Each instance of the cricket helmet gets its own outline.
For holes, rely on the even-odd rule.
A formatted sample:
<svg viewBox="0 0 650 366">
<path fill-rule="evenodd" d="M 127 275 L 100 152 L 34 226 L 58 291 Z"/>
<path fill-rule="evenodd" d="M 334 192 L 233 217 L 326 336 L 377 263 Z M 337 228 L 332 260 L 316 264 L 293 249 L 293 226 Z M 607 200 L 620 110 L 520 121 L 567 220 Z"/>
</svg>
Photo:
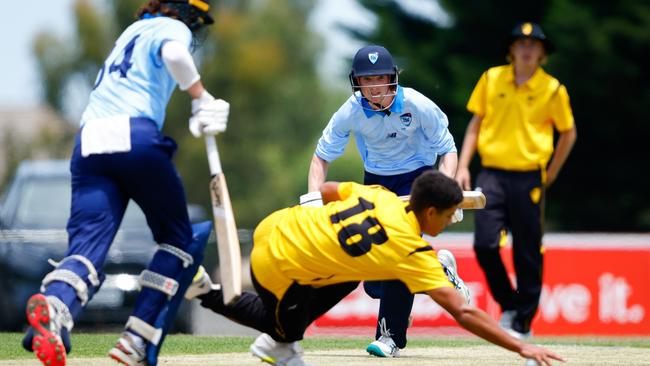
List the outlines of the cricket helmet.
<svg viewBox="0 0 650 366">
<path fill-rule="evenodd" d="M 193 33 L 208 25 L 213 24 L 214 20 L 209 13 L 210 5 L 210 0 L 160 0 L 161 4 L 178 12 L 178 19 L 187 25 Z"/>
<path fill-rule="evenodd" d="M 554 46 L 548 39 L 539 24 L 531 22 L 523 22 L 516 25 L 512 31 L 509 37 L 507 42 L 508 50 L 515 40 L 520 39 L 526 39 L 526 38 L 538 40 L 543 44 L 546 54 L 551 54 L 554 50 Z"/>
<path fill-rule="evenodd" d="M 357 78 L 364 76 L 391 75 L 390 84 L 395 86 L 397 85 L 398 69 L 393 60 L 392 56 L 387 49 L 382 46 L 376 45 L 369 45 L 358 50 L 353 59 L 352 68 L 349 74 L 350 83 L 354 91 L 359 90 Z"/>
</svg>

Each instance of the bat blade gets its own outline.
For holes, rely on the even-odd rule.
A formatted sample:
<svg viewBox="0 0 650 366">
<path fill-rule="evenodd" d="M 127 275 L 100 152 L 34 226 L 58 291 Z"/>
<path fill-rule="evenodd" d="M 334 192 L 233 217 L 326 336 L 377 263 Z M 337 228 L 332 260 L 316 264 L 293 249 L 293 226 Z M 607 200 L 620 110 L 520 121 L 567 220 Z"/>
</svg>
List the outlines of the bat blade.
<svg viewBox="0 0 650 366">
<path fill-rule="evenodd" d="M 483 209 L 486 204 L 486 197 L 482 192 L 478 191 L 463 191 L 463 200 L 459 206 L 459 208 L 464 209 Z M 400 196 L 403 201 L 407 201 L 410 199 L 410 195 Z"/>
<path fill-rule="evenodd" d="M 241 276 L 241 259 L 240 246 L 236 226 L 225 177 L 223 173 L 219 173 L 214 176 L 210 182 L 210 190 L 212 205 L 213 217 L 218 249 L 220 277 L 224 303 L 229 304 L 238 298 L 241 294 L 242 290 L 241 285 L 242 281 Z"/>
<path fill-rule="evenodd" d="M 463 209 L 481 209 L 485 208 L 486 202 L 486 197 L 482 192 L 478 191 L 463 191 L 463 200 L 459 207 Z"/>
</svg>

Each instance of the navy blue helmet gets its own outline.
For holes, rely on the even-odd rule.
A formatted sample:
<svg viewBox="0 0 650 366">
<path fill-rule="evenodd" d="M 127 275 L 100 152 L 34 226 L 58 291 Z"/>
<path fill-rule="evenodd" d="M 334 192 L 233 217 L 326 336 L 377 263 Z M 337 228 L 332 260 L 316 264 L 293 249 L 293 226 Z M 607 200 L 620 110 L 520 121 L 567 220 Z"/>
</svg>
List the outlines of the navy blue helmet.
<svg viewBox="0 0 650 366">
<path fill-rule="evenodd" d="M 349 79 L 354 92 L 360 89 L 357 80 L 358 77 L 365 76 L 391 75 L 391 79 L 390 83 L 397 86 L 398 69 L 393 60 L 392 56 L 387 49 L 382 46 L 376 45 L 369 45 L 358 50 L 353 59 L 352 68 L 349 74 Z"/>
</svg>

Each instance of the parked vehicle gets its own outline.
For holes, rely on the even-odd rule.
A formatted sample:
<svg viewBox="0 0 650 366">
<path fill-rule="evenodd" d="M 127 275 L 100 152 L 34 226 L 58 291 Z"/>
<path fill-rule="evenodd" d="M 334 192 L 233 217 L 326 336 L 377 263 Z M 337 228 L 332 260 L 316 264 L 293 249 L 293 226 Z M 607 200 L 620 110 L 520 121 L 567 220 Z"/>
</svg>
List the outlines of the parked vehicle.
<svg viewBox="0 0 650 366">
<path fill-rule="evenodd" d="M 65 229 L 70 210 L 70 184 L 69 161 L 61 160 L 25 161 L 20 164 L 14 178 L 0 201 L 0 331 L 20 331 L 26 326 L 24 307 L 30 295 L 39 291 L 42 278 L 53 269 L 47 259 L 61 260 L 67 247 L 67 233 Z M 137 279 L 157 248 L 142 211 L 134 202 L 130 202 L 120 228 L 105 262 L 106 280 L 90 302 L 75 326 L 113 325 L 124 324 L 133 308 L 139 287 Z M 192 329 L 192 317 L 191 308 L 186 301 L 181 309 L 174 330 L 190 333 Z M 194 222 L 204 220 L 206 215 L 198 205 L 189 205 L 190 218 Z"/>
</svg>

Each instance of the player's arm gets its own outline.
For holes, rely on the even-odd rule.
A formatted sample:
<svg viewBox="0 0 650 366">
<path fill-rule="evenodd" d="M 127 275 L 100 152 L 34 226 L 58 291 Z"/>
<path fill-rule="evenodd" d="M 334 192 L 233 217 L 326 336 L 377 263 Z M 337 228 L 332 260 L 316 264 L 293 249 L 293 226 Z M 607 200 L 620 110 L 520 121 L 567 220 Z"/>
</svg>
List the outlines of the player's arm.
<svg viewBox="0 0 650 366">
<path fill-rule="evenodd" d="M 469 166 L 477 148 L 478 135 L 483 117 L 479 116 L 478 114 L 474 114 L 466 130 L 458 163 L 458 168 L 455 177 L 456 180 L 464 190 L 471 190 L 471 179 L 470 177 Z"/>
<path fill-rule="evenodd" d="M 329 163 L 315 154 L 314 153 L 310 166 L 308 176 L 308 192 L 313 192 L 318 191 L 321 186 L 325 181 L 329 167 Z"/>
<path fill-rule="evenodd" d="M 229 113 L 229 104 L 221 99 L 215 99 L 204 87 L 201 81 L 195 64 L 189 51 L 185 45 L 178 41 L 166 41 L 161 48 L 161 57 L 166 68 L 178 84 L 180 89 L 187 92 L 192 98 L 192 114 L 189 127 L 191 132 L 195 137 L 199 137 L 202 133 L 211 134 L 216 134 L 225 131 Z"/>
<path fill-rule="evenodd" d="M 332 181 L 321 184 L 319 189 L 323 200 L 323 204 L 326 204 L 330 202 L 335 201 L 341 200 L 341 197 L 339 193 L 339 187 L 340 183 L 336 182 L 330 182 Z"/>
<path fill-rule="evenodd" d="M 478 336 L 492 343 L 517 353 L 523 357 L 536 359 L 541 364 L 551 365 L 550 360 L 564 361 L 561 357 L 544 348 L 524 343 L 512 337 L 499 327 L 497 323 L 486 313 L 480 309 L 467 304 L 460 294 L 453 287 L 444 287 L 427 291 L 427 294 L 437 303 L 452 315 L 459 325 Z"/>
<path fill-rule="evenodd" d="M 550 186 L 556 179 L 562 167 L 566 161 L 570 153 L 577 138 L 577 131 L 575 125 L 567 131 L 560 132 L 557 144 L 550 164 L 547 169 L 547 186 Z"/>
<path fill-rule="evenodd" d="M 454 178 L 457 169 L 458 163 L 458 157 L 456 152 L 451 152 L 441 156 L 438 166 L 438 170 L 450 178 Z"/>
</svg>

